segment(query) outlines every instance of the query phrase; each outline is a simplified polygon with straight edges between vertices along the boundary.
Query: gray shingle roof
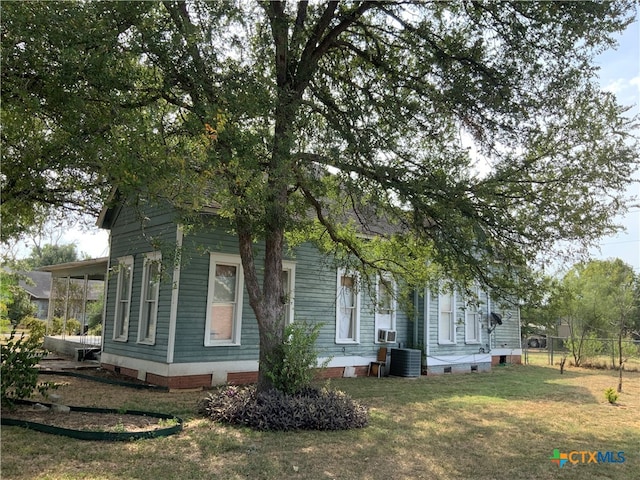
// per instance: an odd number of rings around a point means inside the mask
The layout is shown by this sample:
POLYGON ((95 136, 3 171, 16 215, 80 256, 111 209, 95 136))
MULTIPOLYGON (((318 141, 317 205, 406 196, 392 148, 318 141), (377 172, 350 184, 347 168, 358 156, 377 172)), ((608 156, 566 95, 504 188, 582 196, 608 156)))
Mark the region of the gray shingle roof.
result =
MULTIPOLYGON (((50 299, 51 293, 51 272, 30 271, 32 272, 21 272, 20 275, 28 278, 31 281, 23 280, 19 280, 19 286, 28 292, 33 299, 46 300, 50 299)), ((89 301, 95 301, 99 299, 103 289, 103 281, 89 280, 87 297, 89 301)), ((71 282, 82 287, 84 280, 71 279, 71 282)), ((64 281, 64 279, 59 280, 64 281)))
POLYGON ((31 282, 24 280, 19 280, 19 286, 25 290, 35 299, 43 299, 45 300, 50 298, 51 280, 51 274, 47 272, 30 271, 32 272, 23 272, 20 274, 31 280, 31 282))

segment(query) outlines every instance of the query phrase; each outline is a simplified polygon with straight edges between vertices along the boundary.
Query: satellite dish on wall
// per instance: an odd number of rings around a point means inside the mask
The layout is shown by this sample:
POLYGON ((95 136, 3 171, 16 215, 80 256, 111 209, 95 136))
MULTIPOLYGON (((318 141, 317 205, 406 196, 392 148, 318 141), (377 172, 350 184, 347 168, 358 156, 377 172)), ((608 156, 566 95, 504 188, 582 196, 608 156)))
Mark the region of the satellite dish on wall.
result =
POLYGON ((492 312, 490 315, 490 325, 488 331, 490 335, 495 329, 497 325, 502 325, 502 316, 499 314, 492 312))

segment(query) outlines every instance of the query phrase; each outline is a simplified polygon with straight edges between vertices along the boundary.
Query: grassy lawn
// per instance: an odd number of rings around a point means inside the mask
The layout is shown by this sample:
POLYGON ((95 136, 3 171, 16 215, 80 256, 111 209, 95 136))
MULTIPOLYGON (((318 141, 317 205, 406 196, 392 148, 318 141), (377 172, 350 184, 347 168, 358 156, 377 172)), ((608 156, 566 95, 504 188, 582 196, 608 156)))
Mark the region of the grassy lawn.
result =
POLYGON ((617 386, 616 372, 570 368, 561 376, 557 367, 541 365, 495 367, 492 373, 422 377, 418 379, 384 378, 363 378, 332 381, 332 386, 343 390, 370 407, 370 425, 364 429, 342 432, 265 433, 218 425, 195 416, 195 404, 205 393, 167 393, 138 391, 115 386, 97 387, 94 382, 57 376, 56 381, 63 384, 58 391, 69 404, 151 410, 179 415, 187 420, 183 433, 170 437, 126 443, 88 442, 10 427, 2 427, 2 479, 264 479, 556 479, 637 479, 640 471, 640 373, 625 373, 624 390, 616 407, 605 402, 604 389, 617 386), (550 461, 554 448, 565 454, 571 451, 624 452, 625 463, 567 463, 562 469, 550 461))

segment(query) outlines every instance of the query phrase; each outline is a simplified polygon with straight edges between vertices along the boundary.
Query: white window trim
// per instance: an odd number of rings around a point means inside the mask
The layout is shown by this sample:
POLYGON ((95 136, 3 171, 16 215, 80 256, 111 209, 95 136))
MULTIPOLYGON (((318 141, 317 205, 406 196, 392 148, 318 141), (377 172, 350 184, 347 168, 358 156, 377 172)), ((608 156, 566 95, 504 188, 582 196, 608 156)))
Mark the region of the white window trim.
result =
MULTIPOLYGON (((391 320, 389 330, 396 330, 396 318, 397 304, 396 299, 397 291, 397 287, 396 283, 393 279, 383 275, 382 278, 391 283, 392 292, 391 307, 391 320)), ((379 344, 378 336, 378 332, 380 328, 379 323, 380 317, 379 306, 377 303, 379 294, 380 276, 379 274, 376 280, 376 305, 374 317, 374 343, 379 344)))
POLYGON ((289 272, 289 292, 284 292, 285 295, 288 295, 288 303, 287 312, 289 323, 290 324, 294 322, 295 302, 295 281, 296 263, 292 261, 288 261, 284 260, 282 267, 283 271, 289 272))
POLYGON ((244 292, 244 281, 243 270, 240 256, 234 255, 215 253, 211 252, 210 258, 207 304, 205 320, 205 325, 204 346, 241 346, 242 311, 244 292), (216 266, 218 264, 237 266, 236 291, 236 304, 235 313, 233 321, 233 330, 231 339, 217 340, 211 340, 211 317, 213 304, 216 266))
POLYGON ((132 285, 134 269, 134 260, 133 256, 126 256, 117 258, 118 272, 116 287, 116 296, 113 329, 113 340, 119 342, 128 342, 129 323, 131 312, 132 289, 132 285), (125 265, 130 268, 129 283, 127 290, 128 292, 128 308, 126 313, 126 317, 123 321, 122 330, 123 334, 119 336, 116 333, 119 320, 118 316, 120 312, 121 294, 122 289, 121 286, 122 276, 121 265, 125 265))
MULTIPOLYGON (((482 344, 482 335, 481 320, 479 310, 482 306, 478 306, 474 303, 471 307, 468 303, 465 309, 465 344, 482 344), (475 331, 477 334, 477 338, 472 338, 469 336, 470 330, 470 323, 475 321, 475 331)), ((478 289, 475 290, 476 298, 473 300, 481 303, 482 292, 478 289)))
MULTIPOLYGON (((138 336, 137 343, 145 345, 154 345, 156 336, 158 316, 159 293, 160 281, 155 284, 156 294, 155 309, 154 313, 155 319, 152 332, 150 332, 150 336, 146 338, 142 337, 146 324, 150 320, 147 318, 143 323, 143 315, 145 310, 145 306, 147 294, 148 278, 148 270, 147 265, 152 262, 161 262, 161 252, 152 252, 144 255, 144 259, 142 273, 142 278, 140 298, 140 308, 139 315, 138 336)), ((159 272, 161 275, 161 267, 159 272)))
POLYGON ((438 294, 438 314, 437 318, 438 324, 438 344, 443 345, 457 345, 456 318, 456 314, 457 296, 455 290, 450 292, 442 292, 438 294), (443 295, 451 295, 451 317, 450 332, 448 332, 452 334, 453 339, 449 338, 443 338, 441 330, 441 299, 443 295))
POLYGON ((356 272, 350 272, 343 268, 337 270, 336 285, 336 307, 335 330, 335 340, 336 344, 349 344, 354 345, 360 343, 360 316, 361 294, 359 286, 360 282, 360 275, 356 272), (340 338, 338 321, 340 317, 340 303, 339 296, 341 285, 341 276, 350 276, 354 278, 355 288, 356 293, 355 300, 355 332, 354 339, 346 339, 340 338))

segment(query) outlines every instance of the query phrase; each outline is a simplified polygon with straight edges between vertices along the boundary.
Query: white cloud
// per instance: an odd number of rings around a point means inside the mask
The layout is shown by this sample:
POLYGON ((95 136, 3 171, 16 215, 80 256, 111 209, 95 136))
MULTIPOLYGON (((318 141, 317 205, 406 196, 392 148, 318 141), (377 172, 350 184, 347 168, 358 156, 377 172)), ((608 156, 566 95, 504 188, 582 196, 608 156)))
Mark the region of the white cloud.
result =
POLYGON ((626 79, 622 78, 618 78, 618 79, 611 81, 607 84, 603 86, 603 90, 607 92, 613 93, 614 95, 619 96, 627 87, 630 82, 626 79))

